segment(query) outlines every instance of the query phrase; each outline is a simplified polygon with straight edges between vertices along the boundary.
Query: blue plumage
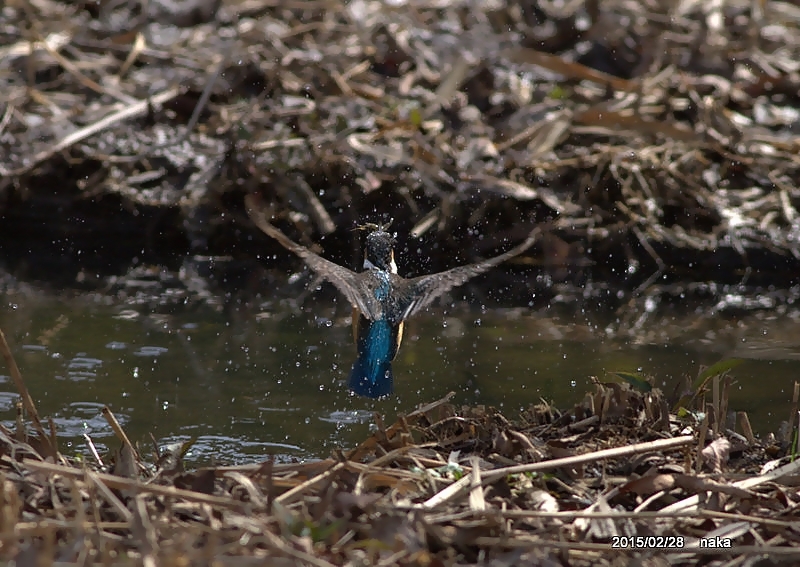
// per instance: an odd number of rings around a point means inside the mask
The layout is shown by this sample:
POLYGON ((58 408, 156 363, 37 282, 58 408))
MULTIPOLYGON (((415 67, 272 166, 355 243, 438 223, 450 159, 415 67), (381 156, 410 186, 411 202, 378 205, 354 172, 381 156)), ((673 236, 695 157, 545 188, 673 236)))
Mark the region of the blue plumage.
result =
POLYGON ((397 331, 384 319, 373 321, 367 321, 362 317, 358 337, 358 355, 350 374, 349 387, 356 394, 372 398, 376 398, 391 394, 393 390, 393 376, 391 366, 391 362, 397 352, 397 331))
POLYGON ((390 395, 393 389, 392 361, 396 355, 402 339, 404 320, 423 309, 435 299, 451 289, 528 249, 534 242, 539 232, 538 228, 533 230, 525 241, 505 253, 484 261, 458 267, 439 273, 407 279, 398 275, 394 255, 395 237, 387 232, 388 225, 365 225, 359 228, 372 231, 367 235, 364 260, 364 271, 357 273, 323 258, 288 238, 270 222, 263 205, 255 195, 248 195, 245 200, 248 214, 259 228, 305 261, 310 268, 333 283, 355 308, 353 318, 358 355, 350 374, 349 388, 358 395, 374 398, 390 395))

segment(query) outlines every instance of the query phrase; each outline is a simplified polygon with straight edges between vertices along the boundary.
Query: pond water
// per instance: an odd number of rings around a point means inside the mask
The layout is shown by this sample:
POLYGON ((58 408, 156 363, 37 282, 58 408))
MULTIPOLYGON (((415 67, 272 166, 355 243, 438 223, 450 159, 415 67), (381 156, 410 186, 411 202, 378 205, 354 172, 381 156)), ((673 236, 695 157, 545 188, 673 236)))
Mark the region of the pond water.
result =
MULTIPOLYGON (((591 375, 609 381, 609 371, 641 371, 656 378, 655 384, 670 393, 685 375, 696 376, 701 367, 734 355, 748 359, 733 372, 736 379, 730 409, 747 411, 757 433, 773 431, 789 417, 792 386, 800 368, 800 324, 788 317, 767 317, 747 322, 733 318, 693 325, 677 315, 657 333, 620 333, 612 316, 591 321, 586 315, 515 309, 482 310, 464 303, 448 309, 437 307, 408 322, 403 345, 394 364, 396 396, 377 402, 349 395, 345 384, 355 354, 349 322, 349 306, 312 295, 301 310, 282 309, 269 313, 247 304, 222 312, 204 307, 157 316, 97 300, 11 294, 2 298, 2 325, 41 416, 53 416, 66 454, 89 454, 82 434, 88 434, 101 451, 119 446, 100 410, 108 404, 133 441, 150 448, 150 433, 161 443, 197 439, 188 457, 195 464, 254 462, 272 453, 279 459, 327 457, 334 448, 349 448, 366 437, 377 410, 391 423, 397 415, 456 391, 454 402, 497 406, 510 418, 544 398, 565 409, 591 391, 591 375)), ((13 427, 17 395, 5 368, 0 375, 0 420, 13 427)))

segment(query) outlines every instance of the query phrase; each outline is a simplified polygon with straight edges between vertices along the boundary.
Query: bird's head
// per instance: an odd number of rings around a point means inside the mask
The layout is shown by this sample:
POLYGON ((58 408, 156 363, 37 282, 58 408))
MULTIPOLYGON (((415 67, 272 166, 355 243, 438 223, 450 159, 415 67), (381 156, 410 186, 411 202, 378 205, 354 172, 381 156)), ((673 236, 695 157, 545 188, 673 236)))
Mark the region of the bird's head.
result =
POLYGON ((366 238, 366 243, 364 265, 365 269, 377 268, 383 270, 396 274, 397 268, 394 258, 394 247, 396 243, 395 237, 387 231, 392 221, 388 221, 390 222, 384 225, 379 225, 371 223, 360 225, 358 229, 371 231, 366 238))

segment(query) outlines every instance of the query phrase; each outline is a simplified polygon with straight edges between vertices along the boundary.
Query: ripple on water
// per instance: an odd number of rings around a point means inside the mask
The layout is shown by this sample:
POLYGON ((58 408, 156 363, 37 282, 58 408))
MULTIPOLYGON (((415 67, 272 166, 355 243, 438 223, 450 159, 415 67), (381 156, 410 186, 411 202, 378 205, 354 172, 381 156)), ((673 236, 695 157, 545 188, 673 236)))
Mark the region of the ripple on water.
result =
POLYGON ((86 357, 81 354, 71 359, 68 363, 68 368, 72 369, 74 368, 89 369, 93 369, 98 366, 102 365, 103 361, 100 359, 86 357))
POLYGON ((373 414, 367 410, 352 410, 350 411, 336 411, 332 412, 327 416, 319 416, 320 421, 341 424, 358 424, 370 422, 373 418, 373 414))
MULTIPOLYGON (((243 438, 232 437, 221 435, 202 435, 197 437, 186 456, 187 461, 208 460, 211 456, 220 463, 233 464, 242 464, 263 461, 270 455, 278 462, 286 462, 293 461, 299 457, 310 457, 299 446, 289 444, 268 442, 256 442, 243 438)), ((179 435, 160 439, 158 444, 162 447, 173 443, 186 443, 191 437, 179 435)))
POLYGON ((14 392, 0 392, 0 411, 4 412, 12 410, 15 406, 16 401, 19 399, 19 395, 14 392))
MULTIPOLYGON (((54 418, 59 435, 69 437, 79 437, 85 433, 93 437, 102 438, 110 437, 114 435, 108 423, 102 414, 103 404, 91 402, 74 402, 67 405, 67 407, 54 418)), ((115 412, 115 417, 123 426, 129 421, 129 417, 125 414, 115 412)))
POLYGON ((111 341, 105 345, 106 348, 110 350, 123 350, 127 348, 128 347, 127 343, 118 341, 111 341))
POLYGON ((153 346, 143 346, 132 353, 136 356, 145 357, 157 357, 167 352, 169 350, 165 347, 153 346))
POLYGON ((100 359, 87 357, 84 353, 80 353, 68 361, 67 366, 67 378, 73 381, 81 381, 94 379, 97 375, 96 369, 102 365, 103 361, 100 359))
POLYGON ((69 371, 66 377, 58 375, 54 378, 64 380, 68 379, 74 382, 77 382, 89 380, 93 380, 97 376, 95 372, 73 371, 69 371))

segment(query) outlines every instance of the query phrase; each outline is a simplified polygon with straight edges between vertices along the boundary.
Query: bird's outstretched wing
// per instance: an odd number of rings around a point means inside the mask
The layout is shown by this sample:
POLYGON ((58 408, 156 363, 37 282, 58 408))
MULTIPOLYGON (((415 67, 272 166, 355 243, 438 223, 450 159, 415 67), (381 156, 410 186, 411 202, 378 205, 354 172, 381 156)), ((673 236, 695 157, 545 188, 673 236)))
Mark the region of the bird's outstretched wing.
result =
POLYGON ((464 266, 457 267, 440 273, 428 275, 406 280, 398 285, 398 304, 401 321, 423 309, 437 298, 455 287, 462 285, 470 279, 520 254, 532 246, 542 230, 538 227, 529 234, 526 240, 507 252, 487 260, 464 266))
POLYGON ((246 209, 249 216, 259 229, 276 240, 285 248, 294 253, 305 261, 308 266, 318 274, 329 281, 355 306, 369 319, 376 319, 381 317, 381 306, 369 293, 359 293, 358 274, 324 258, 291 240, 278 229, 270 223, 260 204, 259 199, 252 195, 246 195, 245 200, 246 209))

